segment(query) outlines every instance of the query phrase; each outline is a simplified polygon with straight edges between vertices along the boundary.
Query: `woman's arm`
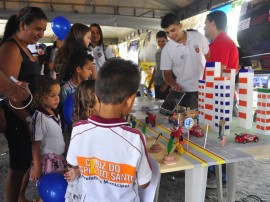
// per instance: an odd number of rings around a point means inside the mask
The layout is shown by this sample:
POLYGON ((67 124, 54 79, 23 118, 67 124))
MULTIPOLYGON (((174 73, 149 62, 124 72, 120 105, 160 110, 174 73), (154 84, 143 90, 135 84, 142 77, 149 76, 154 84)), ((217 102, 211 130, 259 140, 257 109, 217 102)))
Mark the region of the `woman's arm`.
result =
POLYGON ((0 89, 0 93, 3 94, 13 101, 24 101, 29 95, 28 91, 25 88, 27 88, 27 87, 26 83, 22 82, 21 84, 17 85, 13 82, 0 70, 0 84, 1 82, 0 89), (23 86, 24 88, 22 88, 23 86))
MULTIPOLYGON (((23 59, 21 55, 20 50, 16 44, 11 42, 5 42, 0 48, 0 63, 1 69, 6 76, 8 77, 12 76, 16 79, 18 79, 18 76, 20 72, 21 67, 21 63, 23 59)), ((19 118, 27 124, 26 118, 30 115, 27 110, 23 109, 19 110, 13 109, 10 105, 10 108, 13 112, 19 118)), ((13 106, 20 107, 24 106, 23 103, 19 102, 12 102, 13 106)))
POLYGON ((23 59, 21 55, 19 47, 14 43, 12 42, 5 42, 0 48, 0 63, 1 69, 8 77, 12 76, 17 79, 20 71, 21 65, 21 63, 23 59))

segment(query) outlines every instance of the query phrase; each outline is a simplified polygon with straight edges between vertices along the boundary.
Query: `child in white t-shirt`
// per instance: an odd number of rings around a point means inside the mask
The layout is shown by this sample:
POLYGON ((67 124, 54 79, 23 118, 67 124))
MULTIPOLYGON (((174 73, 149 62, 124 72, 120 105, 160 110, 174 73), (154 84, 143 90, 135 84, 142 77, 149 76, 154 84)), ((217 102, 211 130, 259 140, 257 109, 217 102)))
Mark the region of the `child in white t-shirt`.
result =
POLYGON ((41 175, 48 173, 53 173, 57 172, 60 173, 64 172, 66 164, 65 159, 63 155, 65 152, 65 145, 62 133, 60 117, 56 109, 59 103, 60 86, 59 82, 53 79, 48 77, 44 77, 36 83, 35 93, 33 105, 37 108, 31 120, 30 127, 33 141, 32 148, 33 164, 31 168, 30 175, 30 180, 37 181, 41 175))

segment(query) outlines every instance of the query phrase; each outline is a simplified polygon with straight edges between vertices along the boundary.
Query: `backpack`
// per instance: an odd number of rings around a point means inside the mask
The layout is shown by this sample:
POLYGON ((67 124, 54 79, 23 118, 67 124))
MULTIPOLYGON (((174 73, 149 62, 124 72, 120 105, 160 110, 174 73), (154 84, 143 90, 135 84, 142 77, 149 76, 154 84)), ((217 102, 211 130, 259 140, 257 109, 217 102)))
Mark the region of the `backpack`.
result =
POLYGON ((106 53, 107 52, 105 52, 107 47, 109 46, 107 45, 103 45, 102 43, 103 48, 103 52, 105 59, 106 60, 107 60, 106 53))

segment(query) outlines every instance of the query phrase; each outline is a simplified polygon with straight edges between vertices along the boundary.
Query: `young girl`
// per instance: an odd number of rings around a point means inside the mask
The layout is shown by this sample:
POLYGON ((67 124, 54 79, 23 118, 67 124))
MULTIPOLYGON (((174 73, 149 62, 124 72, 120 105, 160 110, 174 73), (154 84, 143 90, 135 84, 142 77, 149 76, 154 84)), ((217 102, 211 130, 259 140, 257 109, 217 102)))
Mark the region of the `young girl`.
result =
MULTIPOLYGON (((75 93, 75 103, 73 121, 75 125, 81 123, 94 114, 96 114, 96 106, 97 102, 96 101, 94 89, 95 81, 93 80, 86 80, 88 81, 83 81, 78 87, 75 93)), ((68 167, 69 171, 65 173, 65 178, 68 182, 68 186, 66 191, 65 200, 67 202, 77 202, 81 201, 81 192, 82 194, 81 185, 81 178, 79 177, 80 173, 78 167, 68 167)))
POLYGON ((107 60, 111 58, 115 57, 115 55, 110 47, 104 44, 103 34, 101 28, 99 24, 94 23, 90 25, 91 33, 91 42, 89 46, 89 48, 92 52, 95 60, 96 71, 98 72, 101 67, 105 62, 107 60))
POLYGON ((64 170, 66 163, 65 159, 63 155, 65 151, 65 145, 62 133, 60 117, 56 110, 59 103, 60 86, 59 82, 51 78, 47 77, 43 77, 36 83, 36 87, 33 105, 37 108, 31 120, 30 128, 33 138, 32 148, 33 164, 30 173, 30 180, 35 181, 39 179, 41 175, 48 173, 60 172, 64 172, 64 170))
POLYGON ((69 104, 69 100, 65 103, 66 98, 73 95, 77 87, 81 82, 89 79, 89 78, 92 74, 92 69, 94 68, 93 63, 93 57, 85 52, 80 51, 76 51, 72 56, 68 67, 69 71, 72 75, 71 79, 65 84, 61 87, 61 94, 60 99, 61 105, 59 106, 59 110, 61 115, 62 121, 62 125, 64 129, 64 133, 65 141, 69 142, 69 134, 71 134, 72 127, 72 123, 71 117, 67 116, 66 110, 70 107, 64 104, 69 104))
MULTIPOLYGON (((86 25, 80 23, 76 23, 74 24, 73 24, 63 44, 59 49, 56 55, 55 62, 55 64, 56 72, 60 74, 58 76, 61 83, 66 83, 71 77, 72 73, 70 70, 69 66, 70 62, 74 59, 72 56, 76 51, 82 51, 88 53, 88 48, 90 41, 91 36, 91 32, 90 28, 86 25)), ((93 78, 95 78, 95 72, 93 69, 93 78)))
POLYGON ((87 80, 88 80, 91 75, 92 75, 92 71, 94 67, 93 64, 93 57, 85 52, 81 51, 77 51, 72 54, 71 58, 72 58, 69 62, 68 69, 71 75, 71 77, 69 81, 61 87, 61 104, 64 104, 65 99, 70 95, 74 93, 77 87, 82 81, 87 80))

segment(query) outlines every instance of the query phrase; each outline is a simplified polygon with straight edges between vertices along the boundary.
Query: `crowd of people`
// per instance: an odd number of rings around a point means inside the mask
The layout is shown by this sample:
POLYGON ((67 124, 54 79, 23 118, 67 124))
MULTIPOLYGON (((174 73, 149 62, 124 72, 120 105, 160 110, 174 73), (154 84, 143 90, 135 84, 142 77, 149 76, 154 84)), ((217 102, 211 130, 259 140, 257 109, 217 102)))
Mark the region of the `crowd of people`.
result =
MULTIPOLYGON (((94 23, 89 26, 79 23, 73 24, 64 40, 55 39, 54 46, 45 48, 43 57, 37 60, 26 47, 31 44, 35 44, 43 37, 47 24, 46 14, 39 7, 25 7, 9 18, 0 47, 0 93, 7 97, 0 105, 0 117, 5 123, 0 129, 5 133, 10 153, 10 166, 5 188, 7 202, 23 202, 28 201, 25 196, 26 188, 29 180, 36 181, 44 174, 58 172, 63 174, 68 182, 68 186, 65 197, 67 201, 100 201, 108 199, 112 201, 139 201, 138 186, 145 188, 149 185, 152 175, 151 167, 148 157, 145 140, 142 133, 131 127, 124 118, 130 113, 139 87, 141 77, 139 67, 133 63, 119 58, 115 58, 112 49, 103 43, 103 34, 100 26, 94 23), (64 105, 70 95, 74 100, 72 124, 68 125, 63 111, 64 105), (119 180, 115 179, 116 174, 130 177, 119 180), (30 106, 24 107, 30 101, 29 94, 33 94, 33 100, 30 106), (17 84, 9 80, 11 76, 18 80, 17 84), (41 67, 43 67, 45 76, 41 76, 41 67), (15 109, 11 106, 15 106, 23 109, 15 109), (107 175, 112 176, 107 181, 107 175), (103 180, 110 182, 104 184, 103 180)), ((184 31, 178 17, 172 13, 166 14, 161 20, 161 27, 165 30, 157 32, 156 39, 159 48, 155 53, 156 64, 150 86, 154 83, 156 99, 165 99, 170 90, 175 91, 184 91, 186 95, 179 105, 196 109, 198 105, 198 80, 203 78, 206 61, 221 62, 223 69, 238 69, 238 53, 237 48, 225 31, 227 23, 226 14, 221 11, 214 11, 208 15, 205 21, 205 36, 196 31, 184 31)))

